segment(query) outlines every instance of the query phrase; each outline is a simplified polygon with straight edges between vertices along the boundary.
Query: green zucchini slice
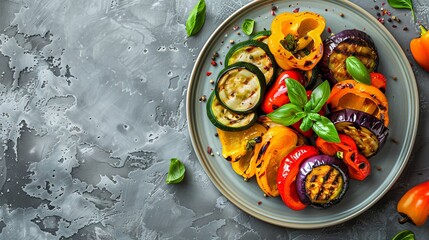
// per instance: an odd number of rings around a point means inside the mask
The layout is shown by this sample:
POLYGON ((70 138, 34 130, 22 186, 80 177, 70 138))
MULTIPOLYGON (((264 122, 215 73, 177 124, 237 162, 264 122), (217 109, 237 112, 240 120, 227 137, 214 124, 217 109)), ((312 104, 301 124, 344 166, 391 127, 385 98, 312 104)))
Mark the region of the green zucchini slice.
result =
POLYGON ((271 31, 269 30, 262 30, 264 31, 260 31, 251 36, 252 41, 253 40, 256 40, 262 42, 266 44, 268 44, 268 37, 271 35, 271 31))
POLYGON ((222 106, 233 112, 241 114, 248 113, 255 111, 258 106, 262 103, 266 85, 264 76, 260 70, 254 65, 244 62, 237 62, 223 69, 219 74, 216 83, 215 90, 216 96, 222 106))
POLYGON ((214 90, 208 100, 206 105, 207 115, 209 119, 215 127, 225 131, 238 131, 247 129, 251 127, 256 121, 258 117, 256 113, 254 112, 247 114, 238 114, 230 111, 222 106, 217 99, 214 90))
POLYGON ((274 57, 265 43, 255 40, 248 40, 237 44, 230 48, 225 58, 225 65, 228 66, 234 63, 239 62, 246 62, 251 63, 258 67, 264 75, 267 86, 274 79, 277 71, 277 65, 274 57))

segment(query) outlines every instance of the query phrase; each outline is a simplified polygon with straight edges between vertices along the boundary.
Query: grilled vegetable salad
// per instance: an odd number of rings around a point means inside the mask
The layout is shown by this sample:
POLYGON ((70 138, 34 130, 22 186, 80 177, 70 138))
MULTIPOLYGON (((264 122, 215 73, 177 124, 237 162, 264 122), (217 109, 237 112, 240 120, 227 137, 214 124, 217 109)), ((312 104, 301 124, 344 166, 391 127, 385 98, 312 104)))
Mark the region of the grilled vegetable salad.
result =
POLYGON ((357 29, 345 30, 326 39, 321 39, 326 23, 322 15, 310 12, 280 13, 272 20, 271 29, 254 34, 249 40, 237 44, 230 48, 225 57, 225 67, 218 75, 212 92, 207 102, 207 116, 216 128, 222 148, 222 156, 231 163, 232 170, 247 180, 254 176, 264 195, 274 197, 280 196, 287 207, 294 210, 303 210, 309 205, 318 208, 326 208, 339 203, 349 188, 349 181, 364 181, 371 173, 371 158, 379 152, 388 137, 389 107, 385 94, 386 88, 386 79, 382 73, 376 72, 379 60, 378 52, 374 43, 369 35, 357 29))

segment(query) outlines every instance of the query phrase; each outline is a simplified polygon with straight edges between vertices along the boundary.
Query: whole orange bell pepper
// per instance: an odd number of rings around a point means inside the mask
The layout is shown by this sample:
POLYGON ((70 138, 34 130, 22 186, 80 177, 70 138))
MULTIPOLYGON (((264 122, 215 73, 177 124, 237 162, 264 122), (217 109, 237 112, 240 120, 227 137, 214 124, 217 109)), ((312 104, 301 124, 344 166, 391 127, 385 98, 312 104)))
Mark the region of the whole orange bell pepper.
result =
POLYGON ((410 189, 402 196, 397 205, 397 210, 403 217, 398 221, 402 224, 407 222, 411 222, 417 226, 423 225, 429 216, 429 180, 419 184, 415 186, 410 189))
POLYGON ((410 49, 413 56, 416 62, 424 69, 429 72, 429 33, 425 27, 421 25, 420 24, 421 36, 418 38, 416 38, 410 41, 410 49))

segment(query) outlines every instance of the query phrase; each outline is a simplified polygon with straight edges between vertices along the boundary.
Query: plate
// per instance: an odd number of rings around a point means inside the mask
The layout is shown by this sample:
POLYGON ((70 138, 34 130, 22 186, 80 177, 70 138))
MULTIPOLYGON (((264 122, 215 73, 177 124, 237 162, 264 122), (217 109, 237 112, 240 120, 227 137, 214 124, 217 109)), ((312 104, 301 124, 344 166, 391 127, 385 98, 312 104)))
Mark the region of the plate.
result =
POLYGON ((372 206, 386 194, 401 174, 410 156, 415 139, 418 123, 419 107, 418 92, 414 75, 408 60, 400 46, 391 34, 370 14, 356 5, 347 1, 329 0, 321 1, 317 0, 285 1, 254 1, 241 8, 225 20, 213 33, 199 54, 192 72, 187 94, 187 110, 188 126, 191 139, 195 152, 201 164, 213 183, 225 197, 239 208, 251 215, 263 221, 280 226, 305 229, 317 228, 335 225, 349 220, 364 212, 372 206), (222 69, 222 65, 212 66, 210 62, 214 52, 218 52, 217 62, 222 61, 231 45, 231 39, 236 43, 247 40, 249 37, 234 27, 240 26, 247 17, 256 21, 255 32, 265 29, 269 29, 272 19, 271 8, 273 4, 278 7, 277 13, 294 10, 315 12, 321 14, 326 20, 326 28, 323 37, 328 37, 327 27, 334 33, 346 29, 359 29, 364 31, 372 37, 380 55, 380 64, 378 70, 388 78, 387 90, 386 95, 389 101, 390 133, 388 140, 379 153, 370 159, 372 166, 372 173, 364 182, 351 181, 349 189, 344 198, 339 204, 327 209, 317 209, 309 207, 302 211, 294 211, 287 208, 282 202, 280 198, 268 198, 264 197, 255 180, 246 182, 232 170, 231 165, 217 153, 222 152, 219 140, 215 135, 216 129, 206 117, 205 102, 199 100, 202 95, 209 96, 213 88, 210 80, 215 80, 218 73, 222 69), (214 155, 208 154, 207 147, 212 148, 214 155))

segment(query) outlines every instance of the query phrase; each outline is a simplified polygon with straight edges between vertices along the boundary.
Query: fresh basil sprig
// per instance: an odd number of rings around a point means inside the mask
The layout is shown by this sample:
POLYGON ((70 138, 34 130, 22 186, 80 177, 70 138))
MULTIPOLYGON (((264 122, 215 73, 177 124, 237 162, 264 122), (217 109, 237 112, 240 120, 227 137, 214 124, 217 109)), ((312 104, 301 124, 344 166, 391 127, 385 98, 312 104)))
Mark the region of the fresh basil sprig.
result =
POLYGON ((361 83, 368 84, 366 85, 371 85, 371 81, 370 74, 368 70, 361 60, 358 58, 354 56, 349 56, 351 57, 346 58, 346 69, 349 74, 353 77, 353 79, 361 83))
POLYGON ((242 25, 242 29, 245 34, 250 35, 252 34, 254 29, 255 21, 251 19, 245 19, 242 25))
POLYGON ((309 100, 308 100, 305 88, 297 81, 291 78, 287 78, 285 81, 288 89, 288 95, 291 102, 282 106, 267 115, 272 121, 281 124, 285 126, 289 126, 297 122, 302 119, 300 130, 305 131, 312 129, 320 137, 325 140, 331 142, 340 142, 337 130, 332 122, 324 116, 322 116, 318 113, 322 108, 328 99, 330 94, 330 87, 327 81, 323 82, 313 90, 309 100))
POLYGON ((388 3, 391 7, 396 8, 403 9, 407 9, 411 11, 413 19, 415 19, 415 14, 414 12, 412 0, 388 0, 388 3))
POLYGON ((170 165, 166 180, 167 185, 168 184, 175 183, 179 183, 184 179, 185 173, 185 167, 183 163, 178 159, 174 158, 173 157, 170 161, 170 165))
POLYGON ((392 240, 413 240, 415 239, 415 235, 412 231, 408 230, 404 230, 402 231, 401 231, 392 238, 392 240))
POLYGON ((204 0, 199 0, 199 1, 195 6, 190 13, 186 22, 186 30, 188 37, 192 36, 199 32, 203 26, 205 21, 206 11, 206 5, 204 0))

